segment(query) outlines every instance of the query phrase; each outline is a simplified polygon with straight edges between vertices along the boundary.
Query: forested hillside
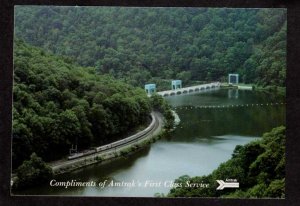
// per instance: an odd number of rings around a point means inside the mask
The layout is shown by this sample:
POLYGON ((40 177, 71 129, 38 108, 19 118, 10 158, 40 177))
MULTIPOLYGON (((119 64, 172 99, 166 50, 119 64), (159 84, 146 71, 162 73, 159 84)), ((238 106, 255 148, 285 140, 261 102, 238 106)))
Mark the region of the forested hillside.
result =
POLYGON ((110 142, 115 138, 121 138, 134 128, 148 122, 149 120, 149 114, 152 109, 150 98, 147 97, 143 89, 135 88, 108 75, 98 75, 93 67, 85 67, 85 68, 68 63, 69 60, 49 54, 40 49, 29 46, 16 39, 14 46, 14 59, 13 120, 13 167, 15 168, 22 163, 23 159, 28 159, 33 152, 47 161, 57 159, 68 153, 72 144, 78 144, 79 150, 95 145, 98 145, 110 142))
POLYGON ((237 9, 177 8, 147 8, 93 7, 17 6, 15 10, 15 39, 14 58, 15 83, 14 87, 13 158, 14 165, 18 165, 34 151, 45 160, 52 160, 61 157, 72 144, 78 143, 81 149, 108 142, 112 139, 145 122, 151 109, 151 102, 142 89, 137 89, 131 86, 141 86, 145 83, 153 82, 158 84, 159 89, 164 86, 169 89, 170 79, 182 79, 184 85, 197 81, 225 81, 229 72, 239 72, 242 82, 253 83, 263 86, 285 86, 286 66, 286 9, 237 9), (40 49, 28 45, 40 46, 40 49))
POLYGON ((285 127, 281 126, 273 129, 272 131, 263 135, 262 139, 249 143, 243 146, 237 146, 234 151, 231 159, 221 165, 209 175, 205 176, 195 177, 183 176, 177 179, 175 182, 183 186, 172 189, 168 195, 170 197, 218 197, 241 198, 285 198, 285 143, 286 139, 285 132, 285 127), (215 190, 219 185, 215 180, 221 180, 232 179, 236 179, 239 183, 239 189, 233 189, 215 190), (193 188, 185 186, 187 181, 194 183, 201 183, 210 184, 209 188, 193 188))
POLYGON ((158 82, 163 79, 182 79, 186 85, 190 81, 225 81, 229 72, 239 72, 241 81, 247 83, 254 83, 264 86, 285 86, 286 54, 286 9, 227 9, 221 8, 217 9, 197 8, 138 8, 104 7, 29 7, 17 7, 15 15, 15 36, 33 45, 41 47, 56 54, 70 57, 80 65, 85 66, 95 66, 101 74, 111 73, 116 78, 123 79, 135 86, 142 86, 147 82, 158 82))

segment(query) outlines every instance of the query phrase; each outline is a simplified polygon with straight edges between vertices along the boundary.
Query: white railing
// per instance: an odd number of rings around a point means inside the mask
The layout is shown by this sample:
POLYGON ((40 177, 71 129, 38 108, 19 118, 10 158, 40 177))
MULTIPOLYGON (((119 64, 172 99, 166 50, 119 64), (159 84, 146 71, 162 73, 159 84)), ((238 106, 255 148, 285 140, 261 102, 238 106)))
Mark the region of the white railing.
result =
POLYGON ((179 89, 171 90, 161 91, 156 93, 162 96, 168 96, 173 95, 184 94, 197 91, 198 90, 203 90, 210 89, 214 87, 216 88, 220 87, 221 83, 219 82, 214 82, 212 83, 199 85, 188 87, 181 88, 179 89))

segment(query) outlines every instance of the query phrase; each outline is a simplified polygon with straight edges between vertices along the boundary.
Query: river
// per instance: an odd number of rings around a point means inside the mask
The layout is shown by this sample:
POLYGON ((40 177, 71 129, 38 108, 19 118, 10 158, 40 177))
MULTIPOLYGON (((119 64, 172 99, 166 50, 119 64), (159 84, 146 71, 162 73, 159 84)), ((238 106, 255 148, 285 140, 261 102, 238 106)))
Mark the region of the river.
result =
POLYGON ((74 180, 79 181, 110 182, 112 181, 126 184, 126 186, 86 187, 69 187, 66 189, 62 187, 52 187, 48 184, 18 192, 16 194, 41 195, 67 195, 86 196, 147 197, 154 196, 156 192, 167 194, 170 189, 172 181, 183 175, 196 176, 207 175, 217 168, 219 164, 229 159, 236 145, 242 145, 260 137, 262 133, 269 131, 275 126, 285 125, 285 116, 286 112, 285 107, 285 98, 260 92, 242 90, 220 89, 211 91, 204 93, 198 93, 187 95, 172 96, 166 98, 181 119, 180 123, 169 137, 161 139, 142 150, 129 157, 121 159, 105 165, 94 165, 66 174, 61 175, 54 178, 57 181, 69 181, 74 180))

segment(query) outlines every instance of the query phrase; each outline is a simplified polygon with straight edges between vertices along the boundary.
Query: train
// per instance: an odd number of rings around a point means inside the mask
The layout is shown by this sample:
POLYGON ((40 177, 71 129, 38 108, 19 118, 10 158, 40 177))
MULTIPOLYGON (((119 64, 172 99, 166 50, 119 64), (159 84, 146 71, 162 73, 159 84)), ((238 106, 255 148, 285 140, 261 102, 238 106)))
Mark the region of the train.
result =
POLYGON ((119 147, 123 145, 125 145, 129 143, 137 140, 148 134, 156 128, 158 124, 158 120, 156 116, 155 116, 153 112, 151 112, 151 118, 152 120, 150 124, 147 128, 142 131, 141 131, 134 135, 128 137, 124 139, 119 140, 105 145, 97 147, 93 149, 87 150, 83 152, 73 154, 69 156, 68 155, 68 160, 71 160, 86 156, 97 153, 105 151, 110 149, 119 147))

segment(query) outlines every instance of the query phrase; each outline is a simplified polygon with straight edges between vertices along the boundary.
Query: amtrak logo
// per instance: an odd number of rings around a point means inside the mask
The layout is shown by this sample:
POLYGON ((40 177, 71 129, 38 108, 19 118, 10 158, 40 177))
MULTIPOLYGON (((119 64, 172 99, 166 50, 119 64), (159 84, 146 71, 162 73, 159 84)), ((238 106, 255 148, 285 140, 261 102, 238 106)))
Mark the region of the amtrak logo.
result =
POLYGON ((228 180, 226 178, 226 182, 225 182, 222 180, 216 180, 219 184, 219 185, 216 190, 223 190, 225 188, 239 188, 239 182, 238 184, 237 180, 230 180, 232 179, 228 180))

